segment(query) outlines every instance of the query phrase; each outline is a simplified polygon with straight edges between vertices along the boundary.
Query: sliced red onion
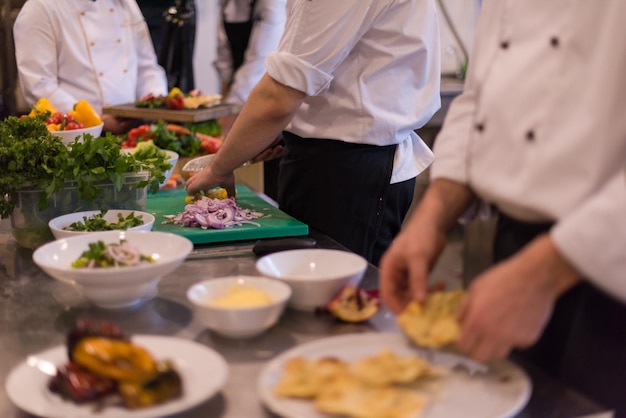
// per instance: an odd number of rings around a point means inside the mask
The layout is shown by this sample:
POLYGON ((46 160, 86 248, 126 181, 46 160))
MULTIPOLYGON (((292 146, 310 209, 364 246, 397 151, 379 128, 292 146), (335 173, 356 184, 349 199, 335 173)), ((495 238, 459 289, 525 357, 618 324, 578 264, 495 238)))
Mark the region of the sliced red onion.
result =
POLYGON ((203 197, 192 204, 186 205, 184 211, 176 215, 165 217, 168 218, 164 223, 171 223, 178 224, 189 227, 195 227, 221 229, 239 226, 245 223, 260 226, 260 224, 249 220, 263 217, 262 213, 248 209, 243 209, 237 206, 234 198, 222 199, 212 199, 207 197, 203 197))

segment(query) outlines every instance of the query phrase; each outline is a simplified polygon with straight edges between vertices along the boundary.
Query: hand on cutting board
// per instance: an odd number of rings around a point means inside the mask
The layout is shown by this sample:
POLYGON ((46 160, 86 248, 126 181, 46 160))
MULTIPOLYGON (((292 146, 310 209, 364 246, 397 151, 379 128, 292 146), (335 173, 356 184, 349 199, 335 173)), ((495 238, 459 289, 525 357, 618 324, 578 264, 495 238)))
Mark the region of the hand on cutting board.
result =
POLYGON ((494 266, 476 278, 469 287, 467 296, 460 310, 461 336, 457 344, 459 349, 480 362, 506 357, 512 349, 529 347, 537 341, 551 316, 554 304, 559 295, 580 280, 579 275, 559 254, 547 234, 536 239, 516 255, 494 266))
POLYGON ((202 191, 207 191, 219 186, 223 187, 226 190, 229 197, 234 197, 236 194, 234 173, 231 171, 225 174, 217 174, 211 164, 188 179, 185 185, 187 194, 192 196, 202 191))

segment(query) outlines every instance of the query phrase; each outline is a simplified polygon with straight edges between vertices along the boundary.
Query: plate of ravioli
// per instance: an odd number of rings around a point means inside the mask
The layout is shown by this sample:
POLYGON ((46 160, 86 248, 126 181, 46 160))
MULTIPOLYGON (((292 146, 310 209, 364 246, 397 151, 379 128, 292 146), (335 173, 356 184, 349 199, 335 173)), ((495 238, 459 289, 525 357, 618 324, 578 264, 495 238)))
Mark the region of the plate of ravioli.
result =
POLYGON ((261 400, 270 411, 284 418, 319 418, 340 417, 363 418, 377 417, 396 418, 446 418, 460 416, 467 418, 502 418, 515 416, 525 405, 531 394, 531 382, 523 370, 509 361, 491 362, 486 372, 469 374, 466 369, 451 366, 469 360, 451 352, 437 349, 416 347, 407 337, 399 333, 386 333, 370 332, 329 337, 303 344, 286 351, 268 363, 261 372, 257 384, 261 400))

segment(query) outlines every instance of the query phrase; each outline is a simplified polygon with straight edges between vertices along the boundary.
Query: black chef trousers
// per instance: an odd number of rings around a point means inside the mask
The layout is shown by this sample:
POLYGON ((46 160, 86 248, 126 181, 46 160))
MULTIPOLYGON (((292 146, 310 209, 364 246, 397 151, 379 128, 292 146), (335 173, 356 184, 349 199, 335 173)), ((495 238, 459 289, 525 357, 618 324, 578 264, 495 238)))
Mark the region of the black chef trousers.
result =
MULTIPOLYGON (((616 417, 622 418, 626 417, 626 306, 596 288, 587 280, 565 292, 556 303, 553 314, 539 341, 529 349, 516 351, 512 357, 518 356, 533 363, 569 386, 573 387, 597 402, 616 411, 616 417)), ((535 224, 518 221, 501 213, 498 221, 494 246, 494 261, 498 262, 514 254, 537 236, 548 231, 552 225, 548 223, 542 224, 535 224)))
POLYGON ((395 184, 390 184, 396 146, 378 146, 348 143, 338 140, 303 138, 289 132, 284 132, 285 152, 280 163, 278 183, 278 202, 281 209, 295 218, 324 233, 354 252, 361 255, 377 266, 380 258, 399 231, 412 202, 416 178, 395 184))

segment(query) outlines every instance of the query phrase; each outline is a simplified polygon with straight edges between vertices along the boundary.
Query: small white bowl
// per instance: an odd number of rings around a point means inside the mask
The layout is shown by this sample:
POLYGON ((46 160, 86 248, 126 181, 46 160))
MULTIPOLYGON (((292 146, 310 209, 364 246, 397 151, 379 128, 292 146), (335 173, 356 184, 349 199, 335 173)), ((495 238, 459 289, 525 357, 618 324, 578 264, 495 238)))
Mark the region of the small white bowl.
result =
POLYGON ((63 143, 67 145, 74 143, 76 137, 80 137, 79 142, 82 142, 83 134, 90 134, 95 137, 99 137, 101 135, 103 128, 103 122, 99 125, 87 128, 72 130, 51 131, 53 135, 61 137, 63 143))
POLYGON ((160 183, 160 188, 163 188, 167 183, 171 177, 174 172, 177 163, 179 159, 179 154, 174 151, 168 150, 162 150, 167 154, 168 158, 168 162, 173 166, 165 172, 164 173, 165 178, 163 182, 160 183))
MULTIPOLYGON (((67 214, 54 218, 49 221, 48 225, 53 234, 56 239, 66 238, 88 234, 92 234, 99 231, 73 231, 63 229, 76 222, 84 223, 84 218, 90 219, 95 215, 100 213, 100 210, 92 210, 67 214)), ((156 218, 150 213, 135 210, 115 209, 109 209, 104 216, 105 220, 110 223, 117 222, 119 213, 126 219, 132 212, 137 217, 141 216, 144 224, 129 228, 126 231, 151 231, 156 218)))
POLYGON ((250 276, 231 276, 220 278, 210 279, 197 283, 189 288, 187 292, 187 297, 194 305, 197 318, 209 329, 223 336, 234 338, 245 338, 259 335, 274 325, 282 313, 291 294, 290 287, 279 281, 262 277, 250 276), (225 307, 213 306, 209 303, 229 293, 238 286, 257 289, 265 293, 273 300, 267 305, 248 307, 225 307))
POLYGON ((363 257, 347 251, 327 249, 298 249, 278 252, 261 257, 256 263, 256 269, 261 275, 283 281, 292 288, 292 296, 289 302, 291 308, 304 311, 312 311, 320 307, 325 307, 339 292, 348 283, 356 285, 360 282, 367 267, 368 263, 363 257))
POLYGON ((98 306, 106 308, 121 308, 137 304, 153 296, 159 280, 179 267, 193 248, 192 242, 187 238, 170 233, 154 231, 103 231, 57 240, 46 244, 33 251, 33 261, 48 274, 59 281, 74 285, 81 290, 86 299, 98 306), (107 244, 119 242, 125 240, 137 247, 141 254, 152 256, 155 262, 142 264, 136 266, 88 269, 84 268, 72 268, 71 263, 80 257, 83 252, 87 250, 90 243, 101 241, 107 244))

